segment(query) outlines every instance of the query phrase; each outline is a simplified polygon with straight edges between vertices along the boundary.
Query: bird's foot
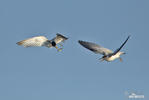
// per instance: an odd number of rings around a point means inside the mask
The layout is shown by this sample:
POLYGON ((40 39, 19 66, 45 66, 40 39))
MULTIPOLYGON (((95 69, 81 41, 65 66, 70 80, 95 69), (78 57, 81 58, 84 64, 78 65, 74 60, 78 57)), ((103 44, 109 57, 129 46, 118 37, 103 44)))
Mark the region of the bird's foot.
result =
POLYGON ((123 62, 122 58, 119 58, 121 63, 122 62, 123 62))
POLYGON ((56 50, 59 52, 62 51, 63 48, 60 48, 56 50))

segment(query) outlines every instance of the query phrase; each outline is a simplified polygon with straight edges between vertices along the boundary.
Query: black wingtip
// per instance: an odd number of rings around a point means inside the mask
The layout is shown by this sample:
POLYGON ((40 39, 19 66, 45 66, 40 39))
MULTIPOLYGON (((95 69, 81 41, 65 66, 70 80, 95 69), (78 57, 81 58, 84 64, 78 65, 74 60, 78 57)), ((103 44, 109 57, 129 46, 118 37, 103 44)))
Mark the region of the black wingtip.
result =
POLYGON ((81 43, 81 40, 78 40, 78 43, 81 43))
POLYGON ((78 43, 82 45, 82 43, 85 41, 79 40, 78 40, 78 43))
POLYGON ((130 35, 129 34, 126 41, 132 36, 130 35))
POLYGON ((130 35, 128 35, 127 40, 132 36, 130 35))

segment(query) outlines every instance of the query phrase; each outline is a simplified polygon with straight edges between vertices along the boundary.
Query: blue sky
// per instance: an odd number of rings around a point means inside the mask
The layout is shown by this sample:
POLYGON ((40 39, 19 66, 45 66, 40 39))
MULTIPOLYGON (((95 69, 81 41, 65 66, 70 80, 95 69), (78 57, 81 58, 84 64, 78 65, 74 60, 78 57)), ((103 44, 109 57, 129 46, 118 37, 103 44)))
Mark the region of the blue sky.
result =
POLYGON ((149 28, 149 11, 149 1, 145 0, 0 0, 0 35, 1 33, 0 42, 1 47, 0 60, 1 60, 0 67, 0 99, 3 100, 72 100, 128 100, 127 95, 125 95, 125 91, 131 92, 135 92, 139 94, 143 94, 145 96, 144 100, 149 99, 149 86, 148 88, 149 81, 148 77, 149 63, 148 54, 149 48, 148 44, 149 42, 149 28), (41 35, 47 36, 50 39, 54 37, 57 32, 69 37, 69 40, 65 42, 63 52, 57 52, 56 49, 49 49, 44 47, 40 48, 25 48, 16 45, 16 42, 29 37, 41 35), (122 56, 123 62, 116 60, 112 62, 99 62, 100 55, 95 54, 79 45, 76 41, 83 40, 94 42, 110 49, 114 50, 119 47, 129 34, 131 37, 122 50, 128 54, 122 56))

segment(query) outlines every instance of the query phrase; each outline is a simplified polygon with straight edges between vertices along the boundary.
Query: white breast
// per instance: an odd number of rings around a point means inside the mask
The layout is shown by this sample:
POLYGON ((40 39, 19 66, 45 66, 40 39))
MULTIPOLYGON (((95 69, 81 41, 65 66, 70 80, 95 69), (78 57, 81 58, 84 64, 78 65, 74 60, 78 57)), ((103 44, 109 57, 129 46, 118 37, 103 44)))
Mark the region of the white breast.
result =
POLYGON ((105 60, 108 61, 112 61, 120 57, 120 54, 118 52, 117 54, 110 57, 106 57, 105 60))

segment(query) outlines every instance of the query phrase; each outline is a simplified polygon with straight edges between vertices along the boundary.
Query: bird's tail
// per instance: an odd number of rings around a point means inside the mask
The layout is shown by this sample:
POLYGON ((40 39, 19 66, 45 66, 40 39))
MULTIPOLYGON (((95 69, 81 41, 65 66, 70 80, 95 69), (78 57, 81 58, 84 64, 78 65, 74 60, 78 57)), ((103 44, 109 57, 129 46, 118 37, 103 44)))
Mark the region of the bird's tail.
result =
POLYGON ((99 59, 101 63, 103 61, 105 60, 102 58, 99 59))

